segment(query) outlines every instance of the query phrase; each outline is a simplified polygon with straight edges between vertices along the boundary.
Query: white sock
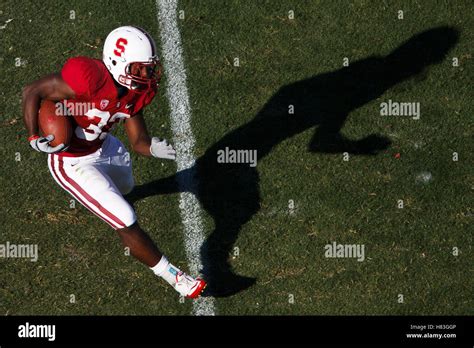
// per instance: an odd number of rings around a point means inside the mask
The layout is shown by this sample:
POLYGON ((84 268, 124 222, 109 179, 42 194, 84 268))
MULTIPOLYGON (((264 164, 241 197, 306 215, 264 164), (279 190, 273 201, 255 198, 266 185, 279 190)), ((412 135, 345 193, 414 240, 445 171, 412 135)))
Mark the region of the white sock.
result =
POLYGON ((164 255, 163 255, 158 264, 153 267, 151 267, 151 269, 156 275, 161 277, 167 282, 174 287, 176 283, 176 276, 180 271, 179 269, 171 264, 164 255))

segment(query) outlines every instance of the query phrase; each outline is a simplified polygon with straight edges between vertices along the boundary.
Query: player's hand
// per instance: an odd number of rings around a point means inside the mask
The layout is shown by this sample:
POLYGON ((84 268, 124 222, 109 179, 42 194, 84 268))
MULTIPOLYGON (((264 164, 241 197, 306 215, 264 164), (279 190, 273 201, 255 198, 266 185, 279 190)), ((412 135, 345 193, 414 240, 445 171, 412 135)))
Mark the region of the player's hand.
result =
POLYGON ((156 137, 153 137, 151 142, 150 151, 151 155, 157 158, 161 158, 175 160, 176 158, 176 152, 173 147, 172 145, 168 144, 168 142, 164 139, 162 140, 156 137))
POLYGON ((40 136, 32 137, 30 139, 30 144, 33 149, 39 152, 42 152, 50 154, 59 152, 65 149, 66 145, 62 143, 54 147, 48 144, 53 140, 54 140, 54 135, 49 135, 46 137, 38 137, 40 136))

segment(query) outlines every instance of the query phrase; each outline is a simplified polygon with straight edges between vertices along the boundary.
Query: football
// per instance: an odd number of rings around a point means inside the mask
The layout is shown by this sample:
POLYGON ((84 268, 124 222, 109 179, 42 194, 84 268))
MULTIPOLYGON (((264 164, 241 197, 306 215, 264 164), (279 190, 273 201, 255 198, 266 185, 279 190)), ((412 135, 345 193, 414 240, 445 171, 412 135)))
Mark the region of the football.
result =
POLYGON ((70 117, 62 111, 66 109, 60 106, 58 108, 55 102, 48 100, 43 100, 40 107, 38 119, 38 123, 41 135, 46 136, 52 134, 55 138, 49 143, 53 147, 63 143, 67 146, 69 145, 72 135, 72 126, 70 117))

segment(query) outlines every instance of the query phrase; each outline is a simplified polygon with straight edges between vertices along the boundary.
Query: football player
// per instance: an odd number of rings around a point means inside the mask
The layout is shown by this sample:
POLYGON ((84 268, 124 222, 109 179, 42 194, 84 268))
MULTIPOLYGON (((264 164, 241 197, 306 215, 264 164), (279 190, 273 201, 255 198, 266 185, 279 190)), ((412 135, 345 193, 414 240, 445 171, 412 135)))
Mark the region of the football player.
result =
POLYGON ((190 298, 198 298, 206 284, 204 280, 187 275, 169 262, 139 225, 133 207, 122 197, 134 188, 130 154, 120 140, 110 134, 111 129, 118 123, 123 121, 132 149, 140 155, 175 160, 175 150, 165 140, 149 136, 141 110, 154 99, 160 77, 160 65, 154 41, 149 34, 140 28, 131 26, 123 26, 112 31, 105 40, 102 60, 85 57, 77 57, 67 60, 60 73, 50 74, 24 87, 22 104, 24 121, 29 136, 28 141, 34 150, 48 154, 48 166, 55 181, 88 209, 116 230, 124 246, 130 249, 131 254, 170 284, 183 296, 190 298), (61 144, 53 147, 48 143, 54 139, 54 135, 40 136, 38 130, 38 111, 42 99, 61 102, 67 106, 72 117, 73 134, 69 145, 61 144))

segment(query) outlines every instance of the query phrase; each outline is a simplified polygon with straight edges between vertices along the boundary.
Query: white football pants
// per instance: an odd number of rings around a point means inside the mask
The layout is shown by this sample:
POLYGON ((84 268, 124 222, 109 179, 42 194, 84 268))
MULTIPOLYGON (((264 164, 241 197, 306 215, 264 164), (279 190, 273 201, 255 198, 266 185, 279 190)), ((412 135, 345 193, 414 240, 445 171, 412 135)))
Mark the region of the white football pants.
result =
POLYGON ((53 154, 48 155, 48 164, 51 174, 58 184, 88 209, 115 229, 127 227, 136 222, 136 216, 134 210, 122 195, 132 191, 134 184, 130 155, 120 140, 109 134, 100 149, 89 155, 78 157, 64 157, 53 154))

